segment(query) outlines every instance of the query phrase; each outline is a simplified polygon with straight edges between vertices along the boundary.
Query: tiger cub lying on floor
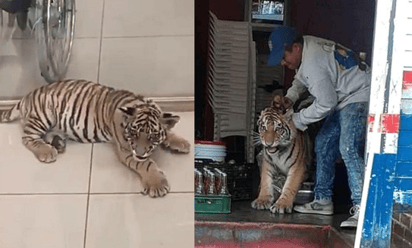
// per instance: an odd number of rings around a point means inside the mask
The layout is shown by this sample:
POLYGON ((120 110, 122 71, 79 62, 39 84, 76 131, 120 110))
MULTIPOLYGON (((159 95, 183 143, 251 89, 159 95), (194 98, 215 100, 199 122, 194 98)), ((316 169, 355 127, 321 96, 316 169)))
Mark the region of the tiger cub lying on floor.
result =
POLYGON ((80 142, 114 142, 117 146, 117 153, 122 163, 139 174, 144 188, 143 193, 153 197, 160 197, 165 195, 169 192, 170 188, 164 173, 160 170, 150 156, 157 146, 162 145, 178 152, 189 153, 190 145, 188 141, 170 131, 179 120, 179 116, 163 113, 159 107, 152 101, 125 90, 118 90, 85 80, 66 80, 47 85, 35 90, 22 98, 11 110, 3 112, 0 116, 0 122, 10 122, 20 118, 23 129, 23 144, 42 162, 49 163, 55 161, 58 153, 63 153, 66 145, 66 138, 80 142))
POLYGON ((293 201, 302 183, 307 177, 307 170, 312 160, 309 144, 309 139, 306 134, 296 129, 292 121, 293 109, 293 104, 290 99, 279 96, 275 96, 271 107, 262 110, 258 121, 259 141, 263 146, 262 152, 263 156, 260 170, 261 172, 260 189, 258 197, 251 204, 253 209, 270 209, 271 212, 276 213, 292 213, 293 201), (275 179, 279 178, 280 174, 286 175, 286 181, 282 182, 280 196, 275 191, 275 179))

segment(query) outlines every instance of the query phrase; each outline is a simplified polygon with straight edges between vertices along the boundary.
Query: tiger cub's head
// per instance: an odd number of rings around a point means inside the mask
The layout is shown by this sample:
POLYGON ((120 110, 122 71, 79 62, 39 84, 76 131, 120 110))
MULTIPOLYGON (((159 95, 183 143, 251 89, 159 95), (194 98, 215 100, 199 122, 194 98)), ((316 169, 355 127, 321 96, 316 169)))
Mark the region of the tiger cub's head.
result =
POLYGON ((261 113, 257 123, 258 127, 259 134, 259 138, 256 142, 263 145, 269 153, 276 153, 280 148, 288 146, 292 142, 296 132, 296 130, 291 122, 293 111, 293 103, 290 99, 277 95, 274 99, 272 103, 272 107, 267 108, 261 111, 261 113))
POLYGON ((180 117, 169 113, 163 113, 157 105, 152 100, 145 100, 145 102, 141 104, 122 107, 119 109, 124 113, 123 129, 124 127, 124 138, 128 143, 133 154, 134 159, 138 161, 143 161, 149 158, 157 146, 164 142, 167 136, 167 130, 171 129, 180 119, 180 117))

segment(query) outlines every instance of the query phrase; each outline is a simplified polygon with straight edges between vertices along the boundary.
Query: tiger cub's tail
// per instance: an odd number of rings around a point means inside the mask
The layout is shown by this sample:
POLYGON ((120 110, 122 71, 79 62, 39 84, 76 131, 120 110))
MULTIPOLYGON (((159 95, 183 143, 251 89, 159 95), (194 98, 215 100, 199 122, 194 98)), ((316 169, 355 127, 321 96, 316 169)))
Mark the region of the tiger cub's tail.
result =
POLYGON ((0 109, 0 123, 12 122, 20 118, 19 104, 17 104, 12 107, 12 108, 8 110, 4 110, 0 109))

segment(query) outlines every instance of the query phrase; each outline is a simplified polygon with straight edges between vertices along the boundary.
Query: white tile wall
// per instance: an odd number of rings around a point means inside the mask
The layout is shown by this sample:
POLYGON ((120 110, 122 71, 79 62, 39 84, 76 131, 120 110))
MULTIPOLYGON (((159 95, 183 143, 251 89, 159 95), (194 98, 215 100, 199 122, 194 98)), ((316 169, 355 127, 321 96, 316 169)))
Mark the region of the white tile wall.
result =
MULTIPOLYGON (((45 82, 41 76, 37 60, 36 61, 35 41, 32 39, 2 39, 0 42, 0 98, 5 97, 22 96, 34 89, 41 86, 45 82)), ((4 34, 8 32, 1 32, 4 34)))
POLYGON ((193 36, 194 32, 193 26, 194 24, 194 0, 165 0, 147 1, 125 0, 105 0, 105 9, 103 33, 104 37, 131 37, 154 36, 193 36))
MULTIPOLYGON (((194 0, 162 0, 152 1, 130 0, 77 0, 76 27, 74 45, 67 78, 78 78, 96 81, 116 88, 129 90, 149 96, 194 96, 194 0)), ((3 12, 4 23, 1 27, 0 62, 0 100, 5 97, 20 96, 46 83, 41 77, 35 54, 35 43, 27 30, 24 34, 17 28, 17 23, 11 29, 7 25, 7 13, 3 12)))
POLYGON ((104 0, 76 0, 76 31, 75 38, 100 38, 101 34, 102 21, 104 0))
POLYGON ((76 39, 73 47, 72 54, 69 67, 66 76, 68 78, 84 79, 88 80, 97 81, 98 77, 99 53, 100 48, 99 47, 101 42, 99 38, 87 38, 83 39, 76 39))
POLYGON ((114 38, 103 39, 102 53, 100 69, 100 83, 130 90, 148 96, 193 96, 194 88, 194 67, 193 63, 194 39, 190 36, 177 36, 155 37, 114 38))

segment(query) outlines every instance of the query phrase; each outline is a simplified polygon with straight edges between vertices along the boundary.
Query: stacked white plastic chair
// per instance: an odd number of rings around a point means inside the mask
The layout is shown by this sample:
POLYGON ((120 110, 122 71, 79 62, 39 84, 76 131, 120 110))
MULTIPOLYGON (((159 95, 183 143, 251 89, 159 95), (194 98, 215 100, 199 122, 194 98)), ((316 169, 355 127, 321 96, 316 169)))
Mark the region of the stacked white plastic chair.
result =
POLYGON ((210 34, 209 47, 209 70, 208 74, 209 88, 209 100, 213 110, 215 119, 214 134, 215 140, 230 136, 246 136, 246 157, 248 162, 252 163, 254 159, 254 149, 251 135, 250 134, 254 128, 255 122, 255 107, 256 76, 255 68, 256 58, 255 45, 252 39, 252 33, 250 25, 246 22, 228 21, 218 20, 216 16, 210 12, 211 18, 209 30, 210 34))

